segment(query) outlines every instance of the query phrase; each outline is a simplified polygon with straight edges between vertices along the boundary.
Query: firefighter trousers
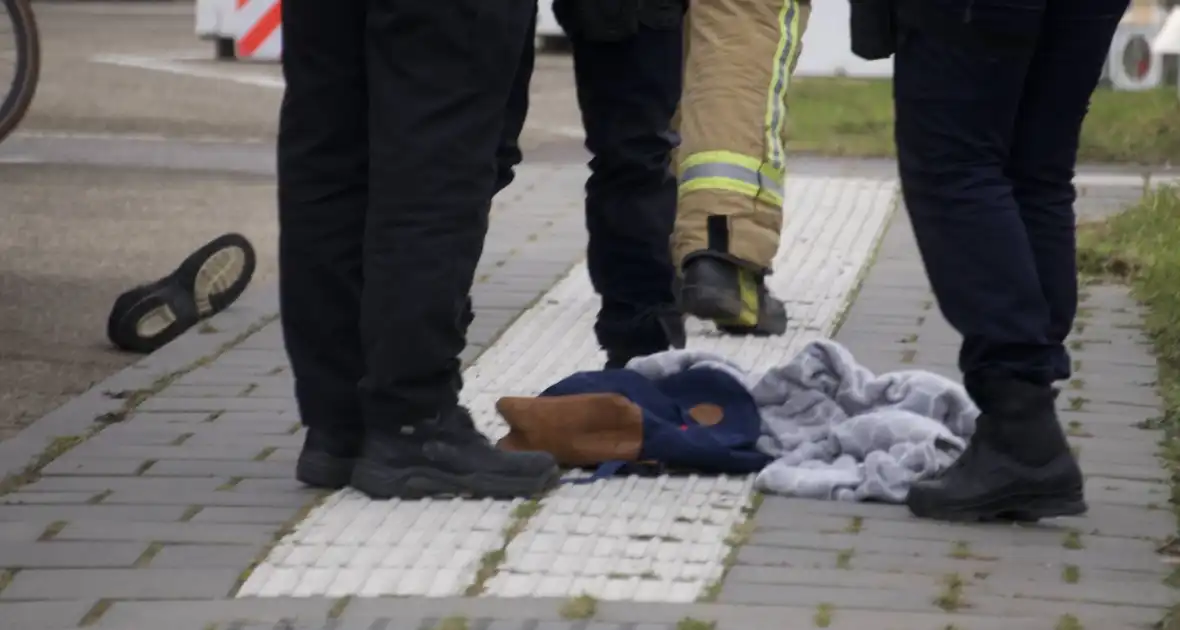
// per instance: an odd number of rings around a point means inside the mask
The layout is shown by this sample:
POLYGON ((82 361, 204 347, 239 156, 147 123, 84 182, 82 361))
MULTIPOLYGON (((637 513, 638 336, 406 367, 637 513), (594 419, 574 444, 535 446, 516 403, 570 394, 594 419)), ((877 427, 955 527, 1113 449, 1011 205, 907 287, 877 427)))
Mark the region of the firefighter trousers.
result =
POLYGON ((691 0, 685 34, 684 82, 678 125, 681 140, 677 160, 679 202, 672 240, 673 262, 679 266, 688 255, 707 250, 725 256, 757 270, 769 270, 779 245, 783 216, 783 186, 786 163, 787 94, 810 12, 810 0, 691 0))

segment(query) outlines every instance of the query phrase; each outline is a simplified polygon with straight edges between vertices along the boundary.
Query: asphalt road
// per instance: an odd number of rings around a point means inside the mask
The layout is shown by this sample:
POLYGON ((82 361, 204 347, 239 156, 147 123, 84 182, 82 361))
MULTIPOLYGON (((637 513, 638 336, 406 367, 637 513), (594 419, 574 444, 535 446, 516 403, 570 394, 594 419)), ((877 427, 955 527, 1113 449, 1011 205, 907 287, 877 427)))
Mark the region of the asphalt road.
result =
MULTIPOLYGON (((250 236, 260 255, 255 287, 274 280, 275 222, 272 145, 281 91, 275 84, 280 75, 277 64, 212 62, 212 44, 194 38, 194 8, 191 2, 35 2, 43 39, 43 73, 35 103, 20 131, 0 148, 0 339, 0 440, 138 358, 112 350, 104 336, 109 307, 120 292, 169 272, 187 253, 221 233, 234 230, 250 236), (111 64, 112 57, 166 64, 167 70, 111 64)), ((533 109, 522 144, 536 154, 578 154, 577 117, 568 57, 542 57, 534 80, 533 109)))

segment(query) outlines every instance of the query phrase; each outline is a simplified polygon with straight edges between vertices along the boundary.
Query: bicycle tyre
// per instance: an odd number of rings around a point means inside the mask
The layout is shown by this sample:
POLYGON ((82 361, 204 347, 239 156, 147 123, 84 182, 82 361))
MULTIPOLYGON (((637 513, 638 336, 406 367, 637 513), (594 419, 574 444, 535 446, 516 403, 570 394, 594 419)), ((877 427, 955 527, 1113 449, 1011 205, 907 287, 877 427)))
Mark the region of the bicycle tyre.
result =
POLYGON ((16 42, 16 71, 11 85, 0 88, 6 90, 0 103, 0 143, 9 136, 25 116, 33 100, 36 90, 41 66, 39 33, 30 0, 1 0, 11 21, 16 42))

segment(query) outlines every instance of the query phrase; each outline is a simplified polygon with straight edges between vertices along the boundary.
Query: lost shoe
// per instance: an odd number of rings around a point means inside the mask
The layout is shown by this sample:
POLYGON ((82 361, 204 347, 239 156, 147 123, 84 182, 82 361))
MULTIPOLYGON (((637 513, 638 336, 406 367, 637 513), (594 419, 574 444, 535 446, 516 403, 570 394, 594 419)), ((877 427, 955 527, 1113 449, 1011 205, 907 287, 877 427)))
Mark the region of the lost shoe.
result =
POLYGON ((444 496, 505 499, 533 497, 549 490, 559 482, 560 471, 553 457, 542 452, 512 452, 496 449, 475 426, 467 410, 460 406, 438 417, 378 434, 371 430, 366 436, 363 450, 351 477, 351 486, 374 499, 415 499, 444 496))
POLYGON ((699 318, 713 321, 722 332, 733 335, 771 336, 784 334, 787 327, 787 314, 784 304, 770 294, 765 284, 763 275, 720 257, 702 254, 690 258, 684 264, 680 298, 683 312, 699 318))
POLYGON ((111 342, 118 347, 131 352, 148 353, 156 350, 173 340, 197 323, 222 311, 239 298, 251 280, 256 264, 256 257, 253 247, 245 237, 238 234, 226 234, 208 243, 186 258, 176 270, 160 280, 134 288, 118 296, 108 319, 107 334, 111 342))
POLYGON ((1079 515, 1087 511, 1083 493, 1083 476, 1057 419, 1051 388, 1012 380, 969 388, 983 412, 968 447, 953 465, 938 477, 914 483, 908 494, 906 504, 915 516, 948 521, 982 521, 1005 520, 1031 522, 1046 518, 1079 515))
POLYGON ((244 292, 252 278, 256 265, 256 256, 253 246, 243 235, 230 233, 221 236, 208 243, 184 260, 177 270, 172 274, 185 289, 191 292, 201 319, 212 317, 234 303, 244 292))

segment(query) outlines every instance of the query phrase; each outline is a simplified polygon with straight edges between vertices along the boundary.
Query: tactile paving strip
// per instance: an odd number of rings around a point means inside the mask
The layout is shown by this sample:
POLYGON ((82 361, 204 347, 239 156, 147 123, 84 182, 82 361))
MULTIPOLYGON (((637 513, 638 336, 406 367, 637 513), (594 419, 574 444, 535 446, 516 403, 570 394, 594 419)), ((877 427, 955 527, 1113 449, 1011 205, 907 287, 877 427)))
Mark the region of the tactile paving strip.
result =
MULTIPOLYGON (((549 495, 506 549, 497 571, 485 584, 485 595, 560 597, 584 594, 608 600, 687 602, 697 599, 722 573, 729 532, 744 519, 753 478, 693 477, 616 478, 585 485, 564 485, 549 495)), ((373 502, 353 491, 340 491, 311 513, 249 577, 238 596, 460 596, 475 582, 485 554, 502 548, 518 502, 464 501, 373 502)), ((731 338, 715 334, 703 324, 690 325, 690 348, 717 351, 756 371, 784 362, 808 341, 830 334, 856 285, 893 208, 897 185, 891 180, 791 177, 786 188, 787 218, 771 290, 786 301, 792 322, 786 335, 775 338, 731 338)), ((465 373, 464 399, 481 429, 495 439, 507 431, 494 409, 496 399, 510 395, 533 395, 573 371, 600 368, 603 360, 592 331, 597 304, 584 264, 580 264, 509 328, 465 373)))

